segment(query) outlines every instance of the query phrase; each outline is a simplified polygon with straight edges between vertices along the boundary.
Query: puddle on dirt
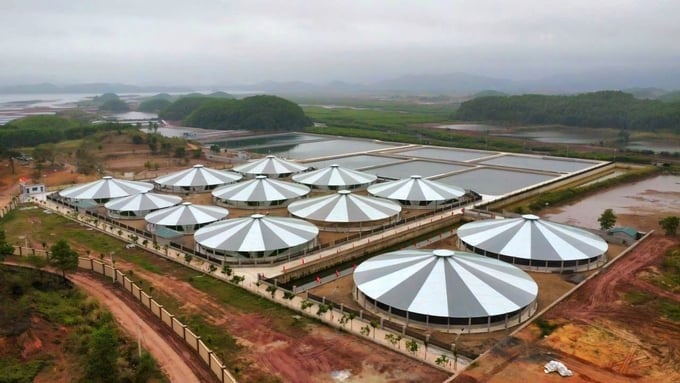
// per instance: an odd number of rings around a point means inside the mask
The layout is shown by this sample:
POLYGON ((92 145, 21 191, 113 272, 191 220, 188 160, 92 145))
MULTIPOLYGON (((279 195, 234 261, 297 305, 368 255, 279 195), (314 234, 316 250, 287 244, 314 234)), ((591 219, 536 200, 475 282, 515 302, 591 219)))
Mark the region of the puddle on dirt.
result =
POLYGON ((658 228, 657 221, 667 215, 676 215, 680 213, 680 176, 663 175, 610 189, 586 198, 569 205, 544 210, 542 217, 552 221, 591 228, 600 228, 597 220, 605 209, 611 208, 618 217, 616 226, 630 226, 642 231, 658 228))

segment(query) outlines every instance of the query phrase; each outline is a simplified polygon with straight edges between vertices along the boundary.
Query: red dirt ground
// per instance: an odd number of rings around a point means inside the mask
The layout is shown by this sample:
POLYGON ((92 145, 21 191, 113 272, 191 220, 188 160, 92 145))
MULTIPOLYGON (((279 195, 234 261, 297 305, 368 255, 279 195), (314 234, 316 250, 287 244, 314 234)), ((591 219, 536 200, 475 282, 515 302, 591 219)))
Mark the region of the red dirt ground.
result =
POLYGON ((623 300, 623 294, 629 291, 642 291, 680 303, 680 294, 668 292, 638 277, 640 273, 646 272, 660 263, 666 250, 678 244, 677 239, 656 235, 641 244, 633 251, 594 278, 587 282, 571 296, 546 313, 542 318, 561 326, 548 336, 541 339, 537 326, 533 325, 506 339, 481 358, 477 364, 456 378, 455 382, 549 382, 562 380, 557 374, 547 375, 542 372, 542 365, 552 359, 562 360, 574 373, 569 382, 680 382, 680 323, 668 320, 647 307, 630 305, 623 300))
POLYGON ((308 383, 323 382, 333 382, 330 373, 336 370, 350 370, 351 378, 346 382, 441 382, 449 376, 445 373, 370 342, 315 323, 308 324, 305 331, 277 328, 276 321, 260 313, 240 313, 227 310, 208 294, 196 289, 188 283, 178 279, 171 275, 160 275, 143 270, 121 260, 116 262, 117 266, 123 269, 134 268, 136 277, 141 277, 155 286, 163 286, 163 291, 178 300, 185 303, 183 308, 202 316, 206 321, 223 328, 235 337, 244 348, 241 356, 251 371, 243 371, 238 381, 245 382, 259 382, 263 377, 258 378, 258 370, 270 376, 276 376, 284 382, 308 383))

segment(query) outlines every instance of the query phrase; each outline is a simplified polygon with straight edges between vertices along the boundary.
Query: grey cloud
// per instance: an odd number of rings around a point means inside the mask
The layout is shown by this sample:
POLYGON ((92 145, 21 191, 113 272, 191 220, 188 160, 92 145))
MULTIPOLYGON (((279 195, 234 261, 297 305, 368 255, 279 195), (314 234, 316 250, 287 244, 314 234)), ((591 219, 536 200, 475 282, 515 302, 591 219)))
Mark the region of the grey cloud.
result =
POLYGON ((606 66, 679 69, 680 45, 674 41, 680 34, 680 2, 674 1, 502 1, 498 0, 460 1, 239 1, 233 0, 77 1, 24 0, 0 5, 0 49, 4 58, 0 63, 0 82, 8 83, 29 78, 64 82, 109 81, 150 83, 203 84, 254 82, 270 79, 320 81, 335 80, 364 81, 411 73, 440 73, 459 71, 513 78, 549 75, 562 71, 575 72, 606 66))

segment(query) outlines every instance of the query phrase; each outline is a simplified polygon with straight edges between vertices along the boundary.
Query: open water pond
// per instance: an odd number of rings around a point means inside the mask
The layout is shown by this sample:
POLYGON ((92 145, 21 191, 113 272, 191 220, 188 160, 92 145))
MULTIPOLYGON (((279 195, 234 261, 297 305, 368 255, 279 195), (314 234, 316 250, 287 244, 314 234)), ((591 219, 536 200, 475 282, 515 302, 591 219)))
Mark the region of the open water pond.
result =
POLYGON ((389 157, 365 155, 355 155, 353 156, 342 157, 329 160, 325 160, 306 163, 304 164, 317 168, 317 169, 327 167, 333 164, 337 164, 343 167, 353 169, 357 169, 380 165, 390 164, 395 162, 404 161, 389 157))
POLYGON ((421 160, 416 160, 412 161, 404 162, 394 164, 365 170, 365 172, 378 175, 380 177, 395 179, 400 179, 407 178, 413 175, 419 175, 423 177, 431 177, 437 175, 448 173, 460 170, 466 169, 469 167, 421 160))
POLYGON ((478 162, 489 165, 506 166, 534 170, 558 172, 563 172, 567 173, 582 170, 593 166, 598 163, 593 161, 560 159, 554 158, 506 155, 487 160, 478 162))
POLYGON ((467 150, 441 149, 434 148, 420 148, 418 149, 410 150, 393 153, 396 155, 419 157, 452 161, 467 161, 486 157, 498 154, 497 152, 490 152, 467 150))
POLYGON ((356 140, 333 139, 325 141, 303 143, 289 146, 259 147, 249 151, 265 154, 270 154, 285 158, 296 159, 308 159, 331 156, 361 152, 396 147, 392 144, 368 141, 356 140))
POLYGON ((496 134, 492 132, 491 134, 502 137, 521 138, 528 139, 539 142, 563 144, 596 144, 602 141, 614 139, 616 135, 608 134, 603 131, 593 131, 592 129, 576 128, 571 129, 535 129, 512 132, 513 133, 500 133, 496 134))
POLYGON ((244 138, 220 141, 215 143, 231 149, 237 149, 260 146, 269 146, 276 145, 295 144, 313 141, 324 140, 324 137, 295 133, 290 134, 272 135, 266 135, 244 138))
POLYGON ((600 228, 597 220, 605 209, 611 208, 618 217, 616 226, 630 226, 642 231, 658 229, 658 220, 669 215, 680 215, 680 176, 663 175, 606 190, 568 205, 547 209, 541 214, 544 218, 558 222, 593 228, 600 228))
POLYGON ((483 168, 481 169, 476 169, 436 179, 436 181, 461 187, 465 189, 469 189, 481 194, 492 196, 498 196, 512 192, 553 179, 554 176, 505 170, 483 168))

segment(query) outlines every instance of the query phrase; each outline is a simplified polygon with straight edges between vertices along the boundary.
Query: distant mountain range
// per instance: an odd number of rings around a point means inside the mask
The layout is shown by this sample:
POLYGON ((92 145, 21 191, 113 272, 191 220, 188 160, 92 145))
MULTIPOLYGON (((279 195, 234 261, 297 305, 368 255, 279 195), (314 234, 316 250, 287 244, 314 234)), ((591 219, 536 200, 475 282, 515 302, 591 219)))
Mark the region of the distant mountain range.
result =
MULTIPOLYGON (((557 75, 544 78, 518 81, 463 73, 407 75, 377 82, 355 83, 336 81, 320 84, 298 81, 281 82, 268 81, 252 84, 222 84, 204 88, 284 95, 331 95, 335 96, 401 94, 469 96, 482 92, 497 92, 509 94, 535 93, 546 94, 565 94, 589 92, 599 90, 620 90, 629 91, 639 98, 661 98, 672 89, 680 89, 680 71, 670 70, 647 71, 614 69, 608 70, 601 69, 582 73, 557 75)), ((0 94, 33 93, 136 93, 163 92, 191 92, 191 88, 183 86, 139 86, 123 84, 97 83, 58 86, 50 83, 27 85, 0 86, 0 94)))
POLYGON ((188 92, 193 90, 193 88, 177 86, 138 86, 125 84, 111 83, 93 83, 66 85, 57 85, 50 83, 40 83, 38 84, 12 85, 4 86, 0 86, 0 94, 37 94, 80 93, 90 93, 94 94, 101 93, 127 93, 180 92, 188 92))

